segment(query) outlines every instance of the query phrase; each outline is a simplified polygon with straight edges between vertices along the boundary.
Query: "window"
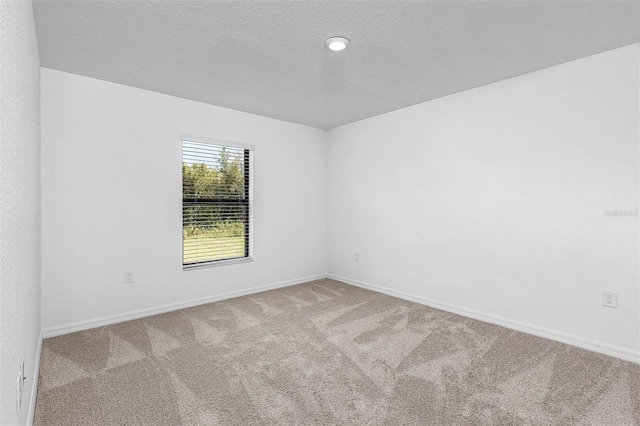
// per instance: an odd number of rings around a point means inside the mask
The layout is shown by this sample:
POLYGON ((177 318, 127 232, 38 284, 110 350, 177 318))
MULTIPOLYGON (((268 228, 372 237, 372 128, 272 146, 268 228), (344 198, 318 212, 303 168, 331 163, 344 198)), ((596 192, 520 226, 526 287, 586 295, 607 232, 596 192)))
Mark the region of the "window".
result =
POLYGON ((216 265, 233 262, 251 260, 252 254, 252 161, 253 146, 249 145, 207 139, 183 135, 182 140, 183 255, 183 265, 185 269, 207 265, 216 265))

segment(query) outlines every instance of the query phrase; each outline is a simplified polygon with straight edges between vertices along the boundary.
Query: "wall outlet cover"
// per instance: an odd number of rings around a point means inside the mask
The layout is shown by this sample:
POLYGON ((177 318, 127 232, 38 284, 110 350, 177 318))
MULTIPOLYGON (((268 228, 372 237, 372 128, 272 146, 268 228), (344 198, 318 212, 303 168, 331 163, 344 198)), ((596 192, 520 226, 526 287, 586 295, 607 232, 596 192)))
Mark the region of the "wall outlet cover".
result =
POLYGON ((607 307, 616 308, 618 307, 618 301, 617 292, 604 290, 602 292, 602 305, 607 307))

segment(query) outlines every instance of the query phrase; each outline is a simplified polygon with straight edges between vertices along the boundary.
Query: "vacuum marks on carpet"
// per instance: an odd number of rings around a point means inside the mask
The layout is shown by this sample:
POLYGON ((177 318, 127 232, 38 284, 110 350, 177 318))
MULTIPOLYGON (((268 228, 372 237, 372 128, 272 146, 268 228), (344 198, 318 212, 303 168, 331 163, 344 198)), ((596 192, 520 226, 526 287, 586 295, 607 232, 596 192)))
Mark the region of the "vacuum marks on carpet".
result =
POLYGON ((321 280, 47 339, 43 345, 34 425, 471 425, 475 426, 506 425, 640 425, 640 366, 632 363, 412 303, 331 280, 321 280))

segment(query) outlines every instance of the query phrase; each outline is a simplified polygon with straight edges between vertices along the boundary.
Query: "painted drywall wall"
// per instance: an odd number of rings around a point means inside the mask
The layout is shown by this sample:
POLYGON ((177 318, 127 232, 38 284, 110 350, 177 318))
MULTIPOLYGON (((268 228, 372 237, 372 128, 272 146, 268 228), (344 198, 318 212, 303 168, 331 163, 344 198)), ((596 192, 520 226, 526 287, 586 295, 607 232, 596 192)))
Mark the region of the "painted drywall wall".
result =
POLYGON ((299 280, 326 273, 326 151, 323 131, 317 129, 43 68, 42 73, 42 238, 43 255, 42 312, 44 330, 68 330, 67 326, 193 300, 249 290, 255 287, 299 280), (254 144, 254 262, 183 271, 181 260, 182 251, 181 146, 181 134, 254 144), (135 283, 123 284, 124 271, 134 271, 135 283))
POLYGON ((2 1, 0 5, 0 425, 27 424, 33 390, 37 380, 35 368, 40 341, 40 86, 40 66, 31 1, 2 1), (25 362, 25 379, 20 413, 16 412, 16 386, 21 359, 25 362))
POLYGON ((638 127, 639 59, 638 44, 571 62, 330 130, 328 134, 328 257, 330 274, 447 306, 537 328, 550 330, 577 340, 592 341, 628 355, 638 354, 639 297, 638 260, 639 250, 638 217, 606 217, 605 209, 638 210, 638 127), (601 289, 618 291, 619 307, 614 309, 601 306, 601 289))

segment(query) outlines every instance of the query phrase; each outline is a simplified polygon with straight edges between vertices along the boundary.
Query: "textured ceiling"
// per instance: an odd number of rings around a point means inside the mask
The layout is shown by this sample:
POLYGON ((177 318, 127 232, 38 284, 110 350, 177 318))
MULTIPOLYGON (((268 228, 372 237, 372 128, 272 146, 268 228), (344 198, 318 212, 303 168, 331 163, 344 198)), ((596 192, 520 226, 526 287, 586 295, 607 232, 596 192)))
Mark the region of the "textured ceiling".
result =
POLYGON ((555 1, 541 2, 515 1, 510 2, 478 1, 468 2, 382 1, 37 1, 33 4, 42 66, 325 129, 340 125, 600 52, 640 41, 640 2, 555 1), (348 50, 332 53, 323 46, 326 38, 340 34, 352 40, 348 50))

